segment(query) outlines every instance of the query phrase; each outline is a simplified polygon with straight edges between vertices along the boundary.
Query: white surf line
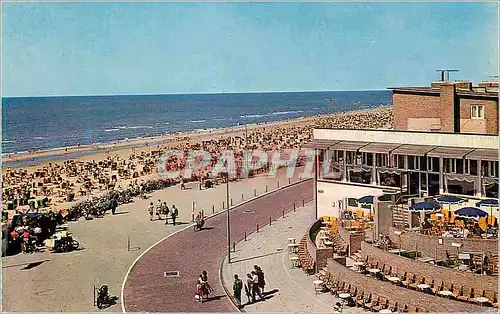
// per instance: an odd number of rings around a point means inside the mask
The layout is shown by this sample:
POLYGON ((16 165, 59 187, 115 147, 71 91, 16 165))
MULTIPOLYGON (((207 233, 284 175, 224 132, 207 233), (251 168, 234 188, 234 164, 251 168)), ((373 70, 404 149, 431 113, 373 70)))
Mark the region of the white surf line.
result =
MULTIPOLYGON (((139 260, 141 258, 149 251, 157 245, 163 241, 178 233, 188 229, 192 227, 194 223, 189 224, 189 225, 174 232, 161 239, 148 248, 137 257, 128 269, 121 287, 120 298, 122 310, 123 313, 126 313, 125 307, 124 296, 124 288, 129 275, 131 271, 136 264, 139 260)), ((266 196, 270 194, 284 189, 304 182, 311 179, 304 179, 298 181, 270 191, 261 195, 256 196, 249 199, 233 206, 225 210, 222 210, 207 217, 207 220, 218 215, 226 212, 240 206, 259 198, 266 196)))

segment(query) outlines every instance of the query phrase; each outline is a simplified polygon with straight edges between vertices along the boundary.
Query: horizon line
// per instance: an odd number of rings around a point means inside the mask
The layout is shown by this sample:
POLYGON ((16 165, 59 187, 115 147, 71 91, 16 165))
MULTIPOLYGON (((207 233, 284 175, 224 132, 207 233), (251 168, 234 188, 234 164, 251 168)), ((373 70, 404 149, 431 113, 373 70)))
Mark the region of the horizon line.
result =
POLYGON ((387 89, 363 89, 355 90, 357 89, 349 90, 308 90, 286 91, 254 91, 232 92, 209 92, 187 93, 155 93, 133 94, 103 94, 81 95, 49 95, 27 96, 9 96, 1 95, 0 98, 39 98, 62 97, 101 97, 124 96, 163 96, 186 95, 212 95, 235 94, 261 94, 292 93, 321 92, 352 92, 375 91, 391 91, 387 89))

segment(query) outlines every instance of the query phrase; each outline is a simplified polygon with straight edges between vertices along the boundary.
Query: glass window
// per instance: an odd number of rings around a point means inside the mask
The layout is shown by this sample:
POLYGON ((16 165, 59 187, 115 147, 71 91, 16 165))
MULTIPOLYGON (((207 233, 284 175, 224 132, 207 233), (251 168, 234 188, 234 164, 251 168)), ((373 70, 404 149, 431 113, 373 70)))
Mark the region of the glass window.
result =
POLYGON ((437 157, 428 157, 428 167, 430 172, 439 172, 439 158, 437 157))
POLYGON ((398 155, 397 163, 398 163, 397 165, 398 169, 404 169, 405 167, 405 156, 403 155, 398 155))
POLYGON ((471 105, 471 119, 484 119, 484 106, 482 105, 471 105))
POLYGON ((424 156, 420 156, 422 157, 419 157, 420 161, 420 169, 421 171, 425 171, 427 170, 427 166, 426 159, 424 156))
POLYGON ((456 159, 456 173, 462 174, 464 173, 463 169, 464 171, 464 160, 462 159, 456 159))
POLYGON ((415 157, 413 156, 409 156, 407 157, 408 159, 408 169, 412 170, 415 169, 415 157))
POLYGON ((373 153, 363 153, 363 163, 364 165, 373 166, 373 153))
POLYGON ((469 160, 469 174, 472 175, 476 175, 478 174, 477 167, 478 164, 476 160, 469 160))

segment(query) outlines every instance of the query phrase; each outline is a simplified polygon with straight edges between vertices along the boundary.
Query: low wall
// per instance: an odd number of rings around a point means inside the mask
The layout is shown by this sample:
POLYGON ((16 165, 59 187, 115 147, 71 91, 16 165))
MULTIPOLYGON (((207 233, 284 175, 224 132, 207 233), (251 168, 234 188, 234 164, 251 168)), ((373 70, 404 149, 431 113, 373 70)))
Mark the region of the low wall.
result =
POLYGON ((333 254, 333 248, 318 248, 315 242, 316 236, 322 226, 322 221, 323 220, 319 219, 308 228, 307 233, 307 250, 310 255, 314 260, 316 264, 315 271, 317 272, 321 269, 327 266, 327 259, 332 258, 333 254))
POLYGON ((393 266, 393 271, 413 273, 418 276, 422 276, 426 278, 426 282, 430 282, 434 278, 436 286, 442 281, 447 284, 453 284, 455 287, 464 286, 464 291, 469 291, 472 286, 479 295, 483 290, 498 291, 498 277, 494 276, 484 276, 465 272, 461 272, 445 267, 433 265, 393 254, 372 246, 369 243, 363 242, 361 252, 363 259, 369 255, 370 260, 377 261, 382 264, 387 264, 393 266))
POLYGON ((328 271, 337 278, 340 278, 346 282, 357 287, 358 291, 362 291, 366 293, 372 293, 372 298, 387 298, 392 301, 396 301, 400 305, 406 304, 413 307, 425 308, 427 311, 438 312, 481 312, 488 308, 475 305, 456 301, 412 290, 392 284, 386 281, 378 280, 371 276, 367 276, 357 272, 352 271, 329 258, 328 263, 328 271))
POLYGON ((434 236, 426 235, 414 232, 405 232, 399 236, 393 233, 397 229, 393 228, 389 228, 389 237, 394 247, 399 247, 401 238, 401 248, 405 250, 412 251, 418 250, 425 257, 435 257, 439 260, 442 260, 446 258, 446 249, 449 253, 456 254, 457 252, 457 247, 453 247, 451 243, 460 243, 464 245, 460 248, 460 252, 480 252, 497 254, 498 250, 498 239, 471 239, 449 238, 443 238, 443 243, 441 246, 438 242, 439 238, 434 236))
POLYGON ((340 236, 343 240, 348 246, 348 254, 349 256, 361 249, 361 244, 365 239, 365 233, 364 231, 360 232, 352 232, 345 229, 342 225, 342 221, 338 219, 338 232, 340 236))

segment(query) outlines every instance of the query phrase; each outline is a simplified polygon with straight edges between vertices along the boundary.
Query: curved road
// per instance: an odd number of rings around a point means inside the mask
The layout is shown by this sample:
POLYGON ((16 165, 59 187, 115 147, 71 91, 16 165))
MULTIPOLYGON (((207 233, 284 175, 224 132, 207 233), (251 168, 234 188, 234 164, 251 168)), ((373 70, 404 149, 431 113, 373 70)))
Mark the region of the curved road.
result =
MULTIPOLYGON (((140 258, 130 272, 124 286, 123 300, 125 311, 130 312, 237 312, 226 294, 219 277, 220 265, 227 252, 227 218, 226 214, 220 214, 206 221, 206 229, 196 233, 190 228, 175 234, 154 247, 140 258), (213 299, 208 302, 200 303, 194 300, 197 279, 202 270, 207 270, 209 281, 214 289, 213 299), (179 271, 179 277, 164 278, 163 271, 179 271)), ((250 233, 254 231, 257 224, 264 225, 269 222, 269 217, 275 219, 281 216, 283 210, 288 211, 293 208, 293 203, 302 205, 303 198, 307 202, 313 200, 313 180, 309 180, 290 186, 237 207, 231 209, 231 240, 237 243, 244 238, 244 232, 250 233)))

